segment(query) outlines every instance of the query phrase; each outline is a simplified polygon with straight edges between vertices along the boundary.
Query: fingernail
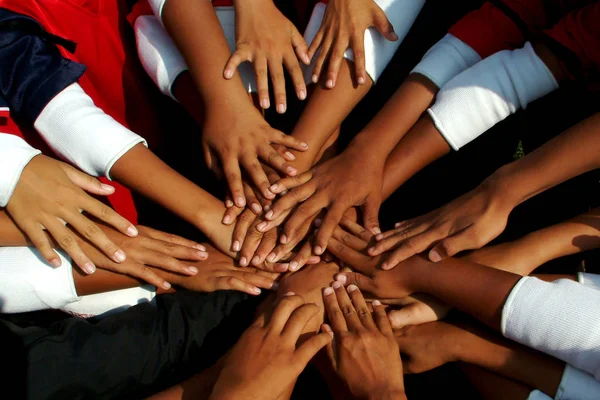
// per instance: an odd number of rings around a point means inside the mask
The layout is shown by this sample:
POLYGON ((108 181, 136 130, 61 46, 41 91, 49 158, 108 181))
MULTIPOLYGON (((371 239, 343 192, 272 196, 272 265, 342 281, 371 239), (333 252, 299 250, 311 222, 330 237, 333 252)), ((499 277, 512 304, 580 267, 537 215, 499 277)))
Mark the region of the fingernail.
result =
POLYGON ((373 300, 372 305, 375 306, 380 306, 383 304, 378 300, 373 300))
POLYGON ((56 258, 55 258, 51 260, 50 259, 50 264, 55 267, 60 267, 61 265, 61 260, 56 258))
POLYGON ((277 191, 278 185, 276 184, 274 184, 270 186, 269 189, 271 191, 275 193, 276 189, 277 191))
POLYGON ((266 211, 270 211, 271 210, 271 206, 268 204, 266 205, 265 205, 263 209, 266 211))
POLYGON ((381 266, 381 267, 383 270, 387 270, 389 269, 389 265, 387 263, 383 263, 381 266))
POLYGON ((138 231, 136 227, 132 225, 127 229, 127 235, 131 237, 134 237, 138 235, 138 231))
POLYGON ((170 283, 165 281, 163 284, 163 288, 167 290, 171 288, 171 284, 170 283))
POLYGON ((257 225, 257 229, 262 232, 266 227, 267 226, 267 222, 261 222, 261 223, 257 225))
POLYGON ((101 183, 101 189, 106 192, 112 193, 116 190, 115 189, 113 186, 101 183))
POLYGON ((83 265, 83 267, 84 271, 88 274, 92 274, 96 271, 96 267, 93 263, 89 262, 88 262, 83 265))
POLYGON ((126 259, 126 254, 121 250, 119 250, 114 253, 114 255, 115 259, 119 262, 124 262, 126 259))
POLYGON ((279 283, 277 282, 273 282, 272 286, 271 287, 272 290, 277 290, 279 287, 279 283))
POLYGON ((430 260, 433 262, 438 262, 442 259, 439 253, 435 250, 431 250, 429 256, 430 260))
POLYGON ((277 112, 281 114, 285 113, 286 109, 286 106, 284 104, 281 104, 277 105, 277 112))
POLYGON ((336 277, 336 281, 342 283, 340 284, 345 285, 347 281, 347 276, 345 275, 339 275, 337 276, 336 277))
POLYGON ((358 83, 359 85, 363 85, 365 82, 364 76, 363 78, 362 76, 358 78, 358 83))
POLYGON ((343 286, 342 285, 339 281, 334 281, 332 285, 333 288, 335 289, 339 289, 343 286))
POLYGON ((260 258, 259 256, 255 256, 252 260, 252 264, 256 266, 257 265, 260 263, 260 258))
POLYGON ((308 148, 308 143, 304 142, 301 142, 301 147, 306 148, 308 148))
POLYGON ((310 56, 309 58, 308 54, 303 54, 302 57, 303 62, 307 65, 310 64, 310 56))
POLYGON ((233 73, 230 69, 226 69, 228 70, 225 70, 224 75, 226 79, 230 79, 233 75, 233 73))
POLYGON ((236 242, 235 240, 232 246, 233 251, 237 252, 240 251, 241 247, 241 246, 240 242, 236 240, 236 242))
POLYGON ((289 265, 290 264, 276 264, 278 265, 273 268, 275 269, 279 272, 283 273, 288 271, 289 265))
POLYGON ((274 262, 276 257, 276 253, 275 252, 271 252, 267 257, 267 260, 270 262, 274 262))
POLYGON ((318 218, 314 220, 314 223, 315 227, 320 227, 322 224, 322 219, 318 219, 318 218))
POLYGON ((245 206, 245 199, 242 197, 237 197, 236 200, 236 205, 241 208, 245 206))
POLYGON ((323 252, 324 251, 321 246, 316 246, 314 249, 314 253, 317 255, 321 255, 323 252))
POLYGON ((287 151, 284 153, 289 160, 292 161, 296 159, 295 155, 289 151, 287 151))
POLYGON ((206 252, 206 247, 202 245, 198 244, 197 244, 192 247, 201 251, 206 252))
POLYGON ((325 332, 329 334, 332 338, 334 337, 334 333, 328 325, 324 325, 324 327, 323 328, 325 332))
POLYGON ((396 33, 394 32, 393 31, 390 35, 393 40, 398 40, 398 37, 396 33))
POLYGON ((334 83, 332 79, 328 79, 326 82, 326 87, 331 89, 332 87, 333 89, 334 83))
POLYGON ((262 209, 259 204, 253 203, 251 206, 252 210, 256 213, 260 213, 262 210, 262 209))
POLYGON ((208 253, 204 251, 197 251, 196 254, 196 256, 200 258, 200 259, 204 259, 208 258, 208 253))
POLYGON ((288 239, 286 235, 282 234, 280 238, 280 242, 283 244, 287 244, 288 243, 288 239))
POLYGON ((298 98, 301 100, 305 100, 306 98, 306 91, 302 90, 301 89, 298 93, 298 98))
POLYGON ((265 218, 270 220, 272 219, 274 215, 274 211, 271 210, 270 212, 269 210, 265 216, 265 218))
POLYGON ((198 269, 195 267, 191 266, 187 268, 187 270, 189 273, 194 274, 194 275, 198 273, 198 269))
POLYGON ((381 234, 381 231, 379 227, 376 227, 372 228, 372 233, 376 234, 377 235, 381 234))
POLYGON ((231 208, 234 204, 231 200, 227 199, 225 202, 225 204, 227 208, 231 208))
POLYGON ((240 265, 245 266, 247 266, 248 262, 246 257, 242 257, 240 260, 240 265))
POLYGON ((297 171, 296 169, 290 166, 286 168, 287 174, 292 176, 296 175, 297 171))
POLYGON ((314 74, 313 74, 311 78, 311 80, 313 83, 317 83, 318 81, 318 75, 314 74))
POLYGON ((289 266, 289 270, 292 271, 296 271, 298 269, 299 265, 300 264, 296 261, 292 261, 289 266))
POLYGON ((351 293, 357 290, 359 288, 356 285, 352 284, 353 285, 349 285, 347 289, 348 292, 351 293))
POLYGON ((261 289, 260 289, 256 287, 254 287, 253 290, 254 293, 259 294, 261 293, 261 289))
POLYGON ((285 297, 286 295, 286 297, 295 295, 295 293, 290 291, 291 292, 286 292, 288 293, 284 294, 285 297))
POLYGON ((231 221, 231 217, 229 215, 225 215, 227 216, 224 216, 223 221, 224 224, 229 224, 231 221))
POLYGON ((402 224, 399 222, 397 223, 395 223, 394 227, 397 228, 402 224))
POLYGON ((323 294, 326 296, 328 296, 332 294, 333 293, 333 289, 330 287, 328 287, 324 289, 323 294))
POLYGON ((261 107, 264 109, 268 109, 270 107, 270 103, 269 99, 266 98, 261 100, 261 107))
POLYGON ((376 235, 376 240, 380 240, 383 239, 384 235, 381 233, 380 233, 376 235))

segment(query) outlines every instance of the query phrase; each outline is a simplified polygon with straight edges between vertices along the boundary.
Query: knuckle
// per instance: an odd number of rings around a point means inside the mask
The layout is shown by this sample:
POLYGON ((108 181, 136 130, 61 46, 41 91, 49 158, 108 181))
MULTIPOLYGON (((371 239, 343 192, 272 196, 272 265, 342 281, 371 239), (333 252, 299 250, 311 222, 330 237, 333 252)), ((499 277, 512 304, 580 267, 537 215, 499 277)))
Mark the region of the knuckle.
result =
POLYGON ((73 247, 75 244, 75 240, 72 236, 68 235, 65 235, 60 238, 59 242, 61 245, 61 247, 65 248, 65 249, 73 247))
POLYGON ((369 310, 366 307, 362 306, 356 310, 357 314, 361 319, 364 318, 368 317, 370 314, 369 310))
POLYGON ((353 307, 349 304, 345 304, 341 306, 341 310, 343 314, 347 317, 347 316, 351 316, 355 312, 353 307))
POLYGON ((84 235, 88 238, 90 238, 94 236, 99 233, 99 229, 96 224, 90 223, 86 225, 84 229, 84 235))
POLYGON ((102 205, 99 210, 99 216, 101 219, 106 218, 108 218, 111 214, 113 210, 109 207, 105 205, 102 205))

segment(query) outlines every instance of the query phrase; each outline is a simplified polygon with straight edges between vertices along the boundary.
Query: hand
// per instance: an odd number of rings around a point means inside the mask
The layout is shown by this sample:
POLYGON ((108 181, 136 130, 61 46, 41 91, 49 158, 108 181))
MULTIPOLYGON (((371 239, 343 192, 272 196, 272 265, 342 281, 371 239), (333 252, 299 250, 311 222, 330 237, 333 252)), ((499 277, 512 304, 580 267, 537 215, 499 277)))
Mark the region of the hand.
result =
POLYGON ((317 83, 325 61, 329 56, 329 64, 326 84, 326 88, 334 88, 342 60, 346 50, 351 46, 354 55, 356 82, 363 85, 366 81, 364 39, 366 30, 374 25, 386 39, 392 41, 399 40, 393 28, 382 9, 372 0, 329 0, 327 6, 321 26, 308 51, 311 60, 319 48, 322 48, 316 62, 312 78, 313 83, 317 83))
POLYGON ((270 183, 260 163, 259 158, 263 160, 278 171, 290 176, 296 175, 296 169, 287 163, 286 159, 277 152, 273 145, 280 144, 301 151, 307 150, 308 145, 292 137, 270 127, 258 111, 246 98, 235 104, 235 99, 231 99, 231 104, 217 106, 213 105, 207 113, 203 128, 202 143, 204 154, 208 167, 218 172, 221 167, 226 177, 233 202, 240 208, 245 207, 246 203, 242 182, 240 164, 244 168, 254 185, 258 187, 265 198, 273 200, 274 196, 269 190, 270 183))
POLYGON ((396 309, 389 311, 388 316, 391 324, 394 329, 399 329, 409 325, 417 325, 440 320, 448 314, 451 309, 449 305, 434 297, 426 294, 417 293, 402 299, 398 299, 392 302, 396 306, 401 305, 401 309, 396 309))
POLYGON ((445 322, 432 322, 424 324, 408 326, 394 331, 394 335, 403 357, 404 372, 411 374, 425 372, 443 365, 449 362, 458 361, 458 345, 457 336, 461 334, 461 328, 445 322))
POLYGON ((366 249, 373 240, 374 236, 360 225, 348 219, 344 218, 335 230, 333 235, 328 244, 328 250, 341 261, 342 265, 351 267, 357 269, 376 270, 384 261, 386 255, 378 256, 371 256, 366 253, 366 249))
POLYGON ((219 290, 235 290, 255 296, 261 294, 261 288, 266 289, 276 289, 279 274, 259 270, 255 268, 245 267, 240 268, 235 265, 233 259, 215 249, 209 244, 204 244, 210 254, 210 258, 196 262, 192 265, 199 271, 194 275, 188 276, 177 274, 166 274, 166 276, 172 283, 187 289, 202 292, 213 292, 219 290))
POLYGON ((39 154, 27 164, 22 173, 11 198, 5 208, 18 227, 26 234, 33 244, 50 264, 56 267, 60 266, 61 262, 44 230, 45 228, 54 240, 69 254, 75 263, 86 273, 91 274, 96 268, 88 253, 79 247, 75 234, 64 225, 69 224, 75 232, 80 234, 117 264, 126 260, 126 255, 96 224, 81 213, 83 211, 109 224, 125 235, 134 237, 139 233, 132 224, 109 207, 84 192, 107 196, 115 191, 112 186, 106 185, 66 164, 39 154))
POLYGON ((508 217, 514 207, 503 200, 503 195, 491 185, 485 182, 477 188, 440 208, 420 217, 396 224, 396 229, 377 236, 378 243, 369 249, 369 254, 375 256, 394 248, 394 250, 382 266, 383 269, 392 269, 400 262, 414 255, 433 247, 429 252, 429 259, 434 262, 450 257, 464 250, 477 249, 488 243, 499 235, 505 229, 508 217))
POLYGON ((103 254, 82 237, 76 236, 77 243, 91 258, 95 264, 100 268, 131 276, 156 286, 167 290, 171 288, 171 284, 162 276, 159 270, 170 271, 186 275, 197 275, 198 269, 189 261, 204 260, 208 257, 205 246, 196 243, 178 236, 141 226, 137 228, 140 234, 136 238, 131 238, 122 234, 111 227, 99 223, 99 228, 112 240, 126 250, 129 256, 123 263, 116 263, 103 254))
POLYGON ((284 75, 282 65, 286 67, 294 84, 297 96, 301 101, 306 98, 307 92, 303 74, 297 59, 302 60, 306 65, 310 64, 310 59, 307 53, 307 44, 292 22, 287 19, 277 8, 271 0, 236 0, 235 4, 236 16, 236 50, 229 60, 224 71, 225 78, 230 79, 240 64, 245 61, 252 62, 255 70, 260 104, 264 110, 270 107, 268 86, 267 69, 270 73, 276 104, 277 113, 284 113, 287 107, 284 75))
POLYGON ((358 398, 371 399, 383 398, 390 399, 405 399, 402 365, 399 349, 397 344, 384 308, 379 301, 373 301, 374 320, 359 289, 353 285, 348 287, 348 294, 340 282, 334 282, 333 288, 329 287, 324 290, 323 294, 326 312, 332 328, 325 324, 323 331, 333 331, 334 341, 327 346, 328 354, 335 370, 346 383, 354 396, 358 398))
POLYGON ((285 178, 270 187, 270 191, 277 194, 290 190, 274 203, 270 212, 264 217, 272 222, 264 228, 269 229, 274 226, 273 220, 277 219, 281 214, 302 202, 289 218, 284 227, 280 240, 283 244, 299 242, 302 238, 298 233, 299 228, 314 220, 323 208, 328 208, 315 240, 314 254, 319 255, 323 254, 334 231, 346 211, 354 206, 362 206, 364 224, 367 229, 376 234, 380 233, 378 215, 382 199, 383 160, 379 157, 366 155, 354 148, 348 148, 343 154, 316 167, 312 173, 308 172, 292 178, 285 178))
POLYGON ((218 400, 233 399, 240 400, 266 398, 276 399, 292 385, 311 359, 332 340, 332 335, 323 332, 310 338, 297 347, 297 343, 307 323, 319 311, 315 304, 306 304, 301 296, 288 293, 277 306, 268 321, 265 315, 261 315, 243 335, 227 357, 226 361, 209 399, 218 400))

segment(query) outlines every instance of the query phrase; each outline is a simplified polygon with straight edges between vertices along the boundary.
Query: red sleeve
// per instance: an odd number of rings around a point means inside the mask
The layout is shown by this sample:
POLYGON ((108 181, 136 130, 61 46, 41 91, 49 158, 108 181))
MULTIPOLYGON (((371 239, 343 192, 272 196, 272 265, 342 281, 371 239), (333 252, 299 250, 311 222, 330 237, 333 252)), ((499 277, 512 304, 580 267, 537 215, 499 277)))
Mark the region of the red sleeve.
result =
MULTIPOLYGON (((592 4, 570 13, 565 16, 555 25, 552 28, 545 31, 548 36, 570 51, 575 57, 579 65, 574 65, 566 60, 563 61, 563 65, 572 78, 579 75, 588 76, 592 74, 600 72, 600 1, 597 1, 592 4)), ((560 58, 562 54, 557 54, 560 58)))
POLYGON ((129 14, 128 13, 127 19, 131 26, 133 27, 137 18, 141 16, 148 15, 154 15, 154 14, 147 0, 139 0, 134 6, 129 14))

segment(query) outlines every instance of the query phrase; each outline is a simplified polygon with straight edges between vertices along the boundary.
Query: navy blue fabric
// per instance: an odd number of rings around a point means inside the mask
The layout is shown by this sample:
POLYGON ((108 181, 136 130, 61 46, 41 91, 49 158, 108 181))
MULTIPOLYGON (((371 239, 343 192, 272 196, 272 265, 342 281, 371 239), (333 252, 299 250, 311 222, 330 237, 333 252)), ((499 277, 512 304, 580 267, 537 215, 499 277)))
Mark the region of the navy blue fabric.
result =
POLYGON ((56 45, 48 40, 49 36, 33 33, 37 30, 40 34, 46 31, 32 18, 4 9, 0 7, 0 95, 5 98, 14 115, 24 122, 33 123, 50 100, 65 88, 78 80, 85 71, 85 66, 62 57, 56 45), (33 24, 40 29, 29 29, 33 24))

